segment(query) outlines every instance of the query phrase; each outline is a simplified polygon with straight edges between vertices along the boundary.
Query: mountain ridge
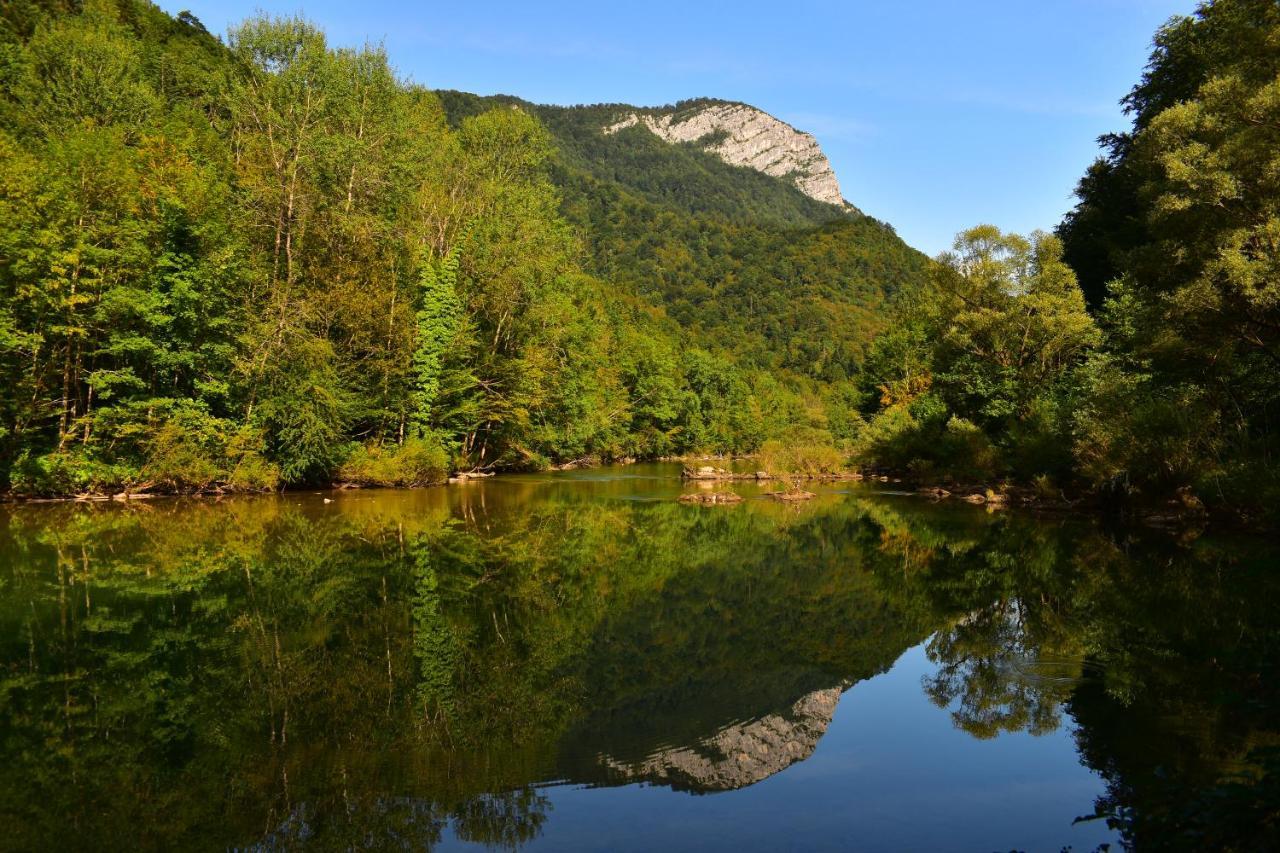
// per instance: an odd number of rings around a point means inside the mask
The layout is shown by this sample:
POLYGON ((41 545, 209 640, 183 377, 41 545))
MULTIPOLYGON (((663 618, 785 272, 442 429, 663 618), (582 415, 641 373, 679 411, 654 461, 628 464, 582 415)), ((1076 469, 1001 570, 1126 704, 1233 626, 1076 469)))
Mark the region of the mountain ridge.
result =
POLYGON ((838 206, 847 205, 830 162, 814 136, 752 105, 733 103, 712 103, 693 111, 643 112, 631 111, 617 121, 601 129, 609 136, 640 125, 668 143, 692 143, 718 156, 729 164, 753 169, 769 176, 791 181, 800 191, 816 200, 838 206))
MULTIPOLYGON (((709 146, 724 143, 727 131, 713 127, 691 139, 671 141, 654 132, 609 133, 606 129, 627 115, 681 127, 712 110, 745 109, 811 141, 829 170, 829 164, 813 136, 798 130, 757 107, 737 101, 700 97, 660 106, 638 106, 617 102, 566 106, 538 104, 513 95, 480 95, 454 90, 435 90, 453 124, 497 106, 515 106, 537 117, 556 139, 564 164, 602 180, 616 182, 653 203, 695 214, 711 214, 733 222, 799 227, 817 226, 836 219, 863 216, 859 209, 841 198, 836 203, 809 195, 791 179, 790 171, 771 175, 744 162, 733 162, 709 146)), ((837 183, 829 197, 840 197, 837 183)))

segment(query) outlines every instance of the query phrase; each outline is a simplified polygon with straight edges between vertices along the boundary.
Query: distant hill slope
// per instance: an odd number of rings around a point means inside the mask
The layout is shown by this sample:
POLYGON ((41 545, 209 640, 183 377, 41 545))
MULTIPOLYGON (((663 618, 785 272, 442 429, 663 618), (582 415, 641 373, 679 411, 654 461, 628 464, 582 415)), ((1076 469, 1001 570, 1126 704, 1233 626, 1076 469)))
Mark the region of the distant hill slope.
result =
POLYGON ((707 127, 736 107, 751 111, 750 121, 776 136, 754 150, 748 140, 733 153, 745 158, 762 151, 765 161, 779 152, 803 164, 821 154, 812 138, 744 104, 708 99, 685 101, 672 107, 644 108, 621 104, 566 107, 536 105, 510 96, 485 97, 445 90, 438 93, 453 123, 499 105, 516 106, 538 116, 558 142, 559 157, 554 176, 562 191, 564 214, 581 230, 591 272, 667 310, 681 325, 709 344, 732 351, 755 367, 793 371, 819 380, 838 381, 856 371, 864 344, 880 329, 887 301, 923 274, 927 259, 902 241, 889 225, 867 216, 848 203, 830 205, 801 190, 803 184, 829 196, 836 185, 824 155, 810 172, 772 175, 744 165, 729 164, 714 149, 724 146, 728 130, 673 144, 658 135, 641 119, 707 127))
POLYGON ((728 163, 703 147, 716 137, 680 144, 668 143, 641 124, 610 133, 605 130, 630 114, 687 116, 700 105, 712 107, 730 103, 705 99, 684 102, 674 107, 652 109, 616 104, 569 107, 537 105, 511 96, 480 96, 454 91, 442 91, 438 93, 452 121, 504 104, 515 105, 538 116, 558 141, 564 165, 600 180, 612 182, 654 204, 688 213, 714 215, 730 221, 788 226, 817 225, 851 213, 848 209, 811 198, 790 182, 753 169, 728 163))
POLYGON ((613 116, 615 120, 604 127, 603 134, 610 136, 638 128, 673 144, 691 144, 731 165, 746 167, 792 184, 805 195, 818 201, 843 208, 846 204, 830 162, 813 136, 747 104, 704 100, 682 102, 670 108, 627 110, 613 116))

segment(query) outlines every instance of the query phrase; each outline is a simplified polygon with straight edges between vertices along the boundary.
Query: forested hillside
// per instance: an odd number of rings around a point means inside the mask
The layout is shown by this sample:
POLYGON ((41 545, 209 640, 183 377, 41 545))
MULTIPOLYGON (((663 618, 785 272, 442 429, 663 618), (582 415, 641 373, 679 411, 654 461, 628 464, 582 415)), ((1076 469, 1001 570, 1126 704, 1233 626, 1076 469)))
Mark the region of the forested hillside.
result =
POLYGON ((734 353, 753 367, 786 370, 827 382, 839 382, 857 373, 867 341, 881 328, 892 295, 923 278, 928 259, 902 242, 889 226, 852 209, 814 200, 789 183, 747 168, 727 164, 697 144, 668 144, 640 125, 609 134, 602 131, 621 114, 671 112, 677 116, 725 102, 702 98, 660 109, 615 104, 569 107, 536 105, 508 96, 486 97, 448 91, 439 93, 453 123, 488 109, 513 106, 538 116, 554 137, 557 151, 552 176, 563 196, 563 214, 576 227, 588 252, 586 263, 592 273, 660 307, 700 340, 734 353))
POLYGON ((17 494, 260 488, 319 482, 410 484, 439 480, 447 471, 698 451, 749 451, 784 433, 829 442, 840 390, 826 385, 855 369, 885 297, 923 264, 880 224, 807 198, 782 181, 722 163, 697 150, 626 136, 623 152, 593 153, 592 114, 469 100, 448 117, 437 94, 396 78, 381 48, 335 49, 304 19, 256 17, 219 40, 187 13, 172 19, 142 0, 5 4, 0 61, 0 480, 17 494))
POLYGON ((729 222, 794 227, 818 225, 846 214, 844 209, 812 199, 788 183, 750 169, 729 165, 697 144, 671 145, 639 126, 614 133, 602 132, 622 115, 633 112, 686 111, 726 102, 702 98, 663 108, 644 108, 623 104, 604 104, 568 107, 536 104, 509 95, 483 96, 448 90, 437 92, 452 123, 498 107, 514 107, 537 116, 557 141, 558 160, 566 169, 618 187, 629 194, 670 210, 697 215, 710 215, 729 222))
POLYGON ((885 224, 857 214, 803 229, 729 222, 714 216, 684 214, 642 200, 614 186, 583 177, 565 180, 568 218, 581 225, 590 253, 588 262, 592 271, 665 308, 667 313, 702 340, 733 351, 746 363, 769 370, 781 369, 828 383, 838 383, 859 373, 867 343, 882 327, 895 296, 925 278, 928 259, 905 245, 885 224))

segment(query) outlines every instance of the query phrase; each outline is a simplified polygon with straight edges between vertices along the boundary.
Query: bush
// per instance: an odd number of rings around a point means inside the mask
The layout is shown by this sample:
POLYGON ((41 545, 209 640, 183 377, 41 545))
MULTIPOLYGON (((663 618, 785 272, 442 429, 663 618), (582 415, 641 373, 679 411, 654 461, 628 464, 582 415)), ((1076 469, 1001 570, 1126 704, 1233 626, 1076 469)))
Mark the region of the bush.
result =
POLYGON ((847 456, 831 444, 829 435, 825 442, 819 436, 801 434, 798 441, 785 443, 775 440, 764 442, 758 453, 759 467, 772 475, 785 475, 794 474, 812 476, 837 473, 847 467, 848 461, 847 456))
POLYGON ((261 433, 212 415, 200 405, 189 401, 151 400, 154 419, 142 420, 139 412, 118 407, 113 418, 96 419, 93 440, 66 450, 37 455, 24 451, 11 471, 11 490, 16 494, 32 496, 56 496, 82 494, 107 494, 148 489, 182 493, 228 488, 239 491, 262 491, 276 488, 280 479, 279 469, 265 458, 261 433), (100 457, 111 453, 115 461, 107 462, 100 457))
POLYGON ((262 434, 246 426, 238 427, 231 421, 215 417, 199 406, 183 402, 175 407, 146 443, 147 458, 141 473, 150 483, 174 492, 195 492, 225 487, 237 491, 266 491, 276 489, 280 479, 280 469, 264 457, 262 434))
POLYGON ((1047 394, 1033 400, 1019 418, 1010 424, 1006 435, 1001 441, 1011 468, 1018 479, 1028 481, 1042 475, 1047 475, 1064 483, 1073 477, 1074 462, 1071 409, 1067 398, 1062 394, 1047 394))
POLYGON ((281 476, 279 467, 259 454, 251 453, 245 455, 228 474, 225 486, 234 491, 274 491, 279 487, 281 476))
POLYGON ((217 484, 225 479, 225 442, 221 430, 227 423, 192 408, 188 408, 176 412, 157 429, 147 443, 148 458, 143 468, 143 474, 146 479, 169 490, 182 492, 201 491, 217 484))
POLYGON ((944 421, 945 411, 924 398, 911 405, 896 404, 884 409, 871 420, 863 431, 856 446, 856 458, 864 464, 911 472, 915 477, 925 480, 940 478, 964 480, 984 480, 1000 474, 1004 468, 999 452, 980 428, 968 420, 953 415, 944 421))
POLYGON ((923 443, 921 439, 921 426, 906 404, 893 404, 876 414, 864 427, 855 444, 855 457, 865 464, 907 470, 921 457, 923 443))
POLYGON ((1074 449, 1079 471, 1087 482, 1109 491, 1165 494, 1213 473, 1221 454, 1216 439, 1220 426, 1220 415, 1206 400, 1206 392, 1192 383, 1156 386, 1149 375, 1128 372, 1104 358, 1097 358, 1086 367, 1086 403, 1074 417, 1074 449))
POLYGON ((944 432, 936 446, 935 457, 939 469, 959 480, 987 480, 1000 473, 1002 466, 999 454, 986 435, 978 426, 963 418, 952 416, 948 421, 944 432))
POLYGON ((438 439, 433 436, 425 438, 409 438, 401 445, 383 444, 356 445, 337 470, 337 477, 344 482, 368 486, 405 487, 420 486, 444 482, 448 474, 449 466, 447 454, 438 439))
POLYGON ((16 460, 11 476, 11 489, 14 494, 28 496, 57 496, 92 493, 105 494, 126 491, 140 481, 140 473, 126 464, 100 462, 84 451, 76 451, 56 451, 34 457, 25 452, 16 460))
POLYGON ((1264 458, 1231 459, 1227 464, 1208 470, 1193 481, 1193 493, 1204 500, 1211 511, 1229 514, 1241 521, 1271 526, 1280 525, 1280 472, 1264 458))
POLYGON ((278 488, 282 477, 279 466, 267 459, 264 453, 264 439, 261 433, 247 426, 243 426, 232 435, 226 446, 225 455, 230 467, 225 479, 227 487, 236 491, 272 491, 278 488))

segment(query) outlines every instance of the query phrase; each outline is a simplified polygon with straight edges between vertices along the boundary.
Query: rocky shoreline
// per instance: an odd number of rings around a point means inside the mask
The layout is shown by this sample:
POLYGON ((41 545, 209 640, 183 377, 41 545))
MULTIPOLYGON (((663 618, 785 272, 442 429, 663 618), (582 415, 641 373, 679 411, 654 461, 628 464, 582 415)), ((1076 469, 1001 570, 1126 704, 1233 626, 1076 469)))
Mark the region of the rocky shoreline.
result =
POLYGON ((764 471, 738 472, 712 466, 702 466, 696 469, 686 468, 682 471, 682 479, 688 481, 702 481, 721 482, 744 481, 801 480, 827 482, 850 481, 859 481, 867 478, 859 472, 832 472, 775 474, 764 471))
MULTIPOLYGON (((1061 491, 1055 495, 1024 485, 1006 483, 954 483, 921 484, 908 475, 882 470, 774 474, 763 470, 737 471, 715 465, 690 466, 689 462, 718 462, 723 465, 728 459, 747 460, 753 457, 700 457, 665 458, 657 461, 682 463, 681 481, 707 486, 718 483, 748 482, 785 484, 784 489, 762 492, 759 496, 784 503, 812 500, 817 495, 799 488, 799 483, 863 482, 871 485, 897 486, 893 494, 914 495, 936 502, 953 501, 984 507, 990 512, 1013 508, 1048 513, 1102 514, 1109 511, 1109 506, 1092 495, 1069 497, 1061 491)), ((1201 502, 1185 488, 1159 506, 1117 508, 1116 514, 1133 522, 1174 529, 1202 529, 1212 520, 1201 502)), ((0 504, 91 503, 122 503, 179 497, 218 498, 258 492, 215 490, 199 492, 130 492, 30 497, 10 494, 0 496, 0 504)), ((741 495, 721 490, 686 493, 676 499, 685 504, 730 505, 744 501, 741 495)), ((638 460, 627 458, 606 463, 595 459, 577 460, 551 468, 556 471, 594 469, 616 464, 635 464, 638 460)), ((473 471, 456 473, 434 485, 459 485, 493 478, 505 472, 473 471)), ((352 483, 333 483, 329 488, 336 490, 375 488, 352 483)), ((1244 527, 1231 519, 1213 518, 1214 524, 1228 529, 1244 527)), ((284 490, 288 492, 317 491, 317 486, 284 490)), ((379 488, 421 488, 388 486, 379 488)))
MULTIPOLYGON (((1108 507, 1095 497, 1085 495, 1069 497, 1063 491, 1053 494, 1030 486, 1007 483, 959 483, 953 482, 922 484, 907 475, 882 470, 773 474, 763 470, 737 471, 712 465, 695 467, 684 466, 681 475, 682 481, 703 484, 743 482, 782 482, 790 484, 785 490, 764 492, 763 497, 786 502, 807 500, 816 497, 813 493, 801 490, 797 483, 864 482, 869 485, 902 486, 893 493, 920 496, 936 503, 949 500, 986 508, 990 512, 1013 508, 1042 513, 1102 514, 1108 507)), ((1132 507, 1119 511, 1122 516, 1149 526, 1182 529, 1204 528, 1210 520, 1203 503, 1185 488, 1160 506, 1132 507)), ((723 492, 681 494, 679 500, 684 503, 726 505, 740 502, 742 497, 723 492)), ((1232 527, 1231 519, 1222 519, 1223 526, 1232 527)))

